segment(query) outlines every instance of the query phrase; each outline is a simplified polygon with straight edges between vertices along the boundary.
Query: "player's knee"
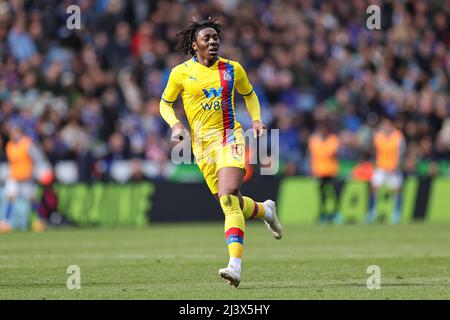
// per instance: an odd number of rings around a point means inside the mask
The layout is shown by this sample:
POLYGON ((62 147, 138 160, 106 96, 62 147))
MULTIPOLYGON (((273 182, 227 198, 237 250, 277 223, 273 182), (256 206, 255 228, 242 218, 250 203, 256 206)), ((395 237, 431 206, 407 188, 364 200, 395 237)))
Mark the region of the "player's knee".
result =
POLYGON ((239 188, 232 187, 228 187, 221 190, 218 193, 218 197, 220 198, 224 196, 229 195, 236 196, 236 198, 239 194, 239 188))
POLYGON ((219 201, 222 206, 227 203, 231 203, 233 198, 237 196, 235 196, 229 193, 223 193, 222 195, 220 192, 218 196, 219 200, 219 201))
POLYGON ((235 214, 239 215, 243 215, 242 211, 240 207, 239 197, 231 194, 225 194, 219 197, 220 204, 223 210, 225 215, 235 215, 235 214))

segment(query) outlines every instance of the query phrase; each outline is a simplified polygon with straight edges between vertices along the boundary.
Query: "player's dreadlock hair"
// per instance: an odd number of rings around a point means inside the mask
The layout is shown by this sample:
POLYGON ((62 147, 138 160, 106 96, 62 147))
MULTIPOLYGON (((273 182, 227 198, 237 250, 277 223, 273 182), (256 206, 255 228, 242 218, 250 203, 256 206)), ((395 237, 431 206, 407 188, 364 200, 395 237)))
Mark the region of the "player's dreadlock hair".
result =
POLYGON ((194 21, 188 26, 176 34, 177 39, 176 50, 186 55, 190 54, 190 55, 194 56, 196 51, 192 48, 192 44, 195 40, 197 35, 200 30, 209 27, 213 28, 218 34, 220 39, 222 29, 222 25, 218 23, 216 18, 209 17, 208 20, 197 22, 199 21, 194 21))

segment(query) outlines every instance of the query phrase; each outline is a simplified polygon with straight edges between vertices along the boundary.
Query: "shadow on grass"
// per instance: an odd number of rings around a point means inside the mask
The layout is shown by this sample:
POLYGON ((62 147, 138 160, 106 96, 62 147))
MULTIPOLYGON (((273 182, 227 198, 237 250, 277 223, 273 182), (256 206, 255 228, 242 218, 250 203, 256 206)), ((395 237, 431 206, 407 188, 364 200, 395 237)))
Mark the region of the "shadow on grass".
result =
MULTIPOLYGON (((64 282, 62 283, 19 283, 1 284, 0 282, 0 288, 41 288, 46 287, 46 288, 50 287, 66 289, 66 283, 64 282)), ((92 288, 100 286, 132 286, 141 284, 142 283, 119 282, 97 282, 93 283, 82 283, 82 287, 87 288, 92 288)))
MULTIPOLYGON (((330 288, 356 288, 367 289, 366 283, 343 283, 341 284, 335 284, 313 285, 276 284, 270 285, 250 285, 242 284, 239 288, 239 290, 258 290, 265 289, 269 290, 284 289, 308 289, 315 290, 324 291, 330 288)), ((447 284, 429 283, 408 283, 387 283, 385 284, 381 283, 381 288, 385 287, 419 287, 423 286, 432 287, 443 287, 448 288, 447 284)))

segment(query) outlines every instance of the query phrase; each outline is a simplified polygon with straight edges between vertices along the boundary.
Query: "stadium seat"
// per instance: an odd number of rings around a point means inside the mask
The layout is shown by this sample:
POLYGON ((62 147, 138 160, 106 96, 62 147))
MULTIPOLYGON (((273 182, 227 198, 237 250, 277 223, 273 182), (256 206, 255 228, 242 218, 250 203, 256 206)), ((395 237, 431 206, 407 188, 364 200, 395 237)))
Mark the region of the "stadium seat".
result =
POLYGON ((131 178, 132 172, 131 164, 130 161, 122 160, 117 160, 112 163, 110 171, 111 176, 116 182, 123 183, 127 182, 131 178))
POLYGON ((64 183, 74 183, 78 181, 79 174, 77 164, 73 161, 59 161, 55 166, 55 176, 58 181, 64 183))
POLYGON ((156 162, 147 160, 142 163, 142 168, 144 175, 148 178, 150 178, 158 176, 160 173, 160 169, 156 162))

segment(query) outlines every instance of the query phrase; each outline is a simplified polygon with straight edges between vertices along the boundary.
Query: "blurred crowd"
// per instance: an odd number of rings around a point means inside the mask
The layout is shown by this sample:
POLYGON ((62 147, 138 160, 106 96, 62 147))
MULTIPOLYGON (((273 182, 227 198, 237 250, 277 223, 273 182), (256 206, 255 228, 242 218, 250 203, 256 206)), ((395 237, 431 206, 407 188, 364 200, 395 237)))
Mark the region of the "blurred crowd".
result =
MULTIPOLYGON (((309 174, 307 141, 319 120, 328 119, 341 139, 340 160, 358 161, 370 154, 368 141, 382 114, 395 118, 395 125, 403 131, 407 141, 405 170, 413 174, 421 161, 437 162, 450 159, 450 0, 379 1, 357 0, 342 1, 298 0, 214 0, 209 1, 83 0, 76 1, 38 0, 0 0, 0 125, 2 150, 8 138, 7 127, 11 121, 21 124, 29 135, 38 143, 52 164, 65 160, 76 161, 81 181, 108 179, 108 169, 115 160, 132 160, 139 178, 139 161, 148 160, 157 162, 161 176, 169 163, 171 146, 168 136, 168 128, 159 115, 159 101, 172 67, 189 58, 175 52, 175 34, 196 17, 200 19, 215 16, 224 26, 220 55, 240 62, 246 70, 261 103, 263 119, 270 127, 280 129, 280 153, 283 175, 309 174), (368 30, 366 7, 375 3, 381 7, 381 30, 368 30), (81 8, 81 30, 69 30, 65 24, 69 15, 65 9, 75 3, 81 8)), ((237 118, 247 129, 251 124, 243 99, 237 98, 237 118)), ((184 117, 180 100, 175 105, 179 117, 184 117)))

